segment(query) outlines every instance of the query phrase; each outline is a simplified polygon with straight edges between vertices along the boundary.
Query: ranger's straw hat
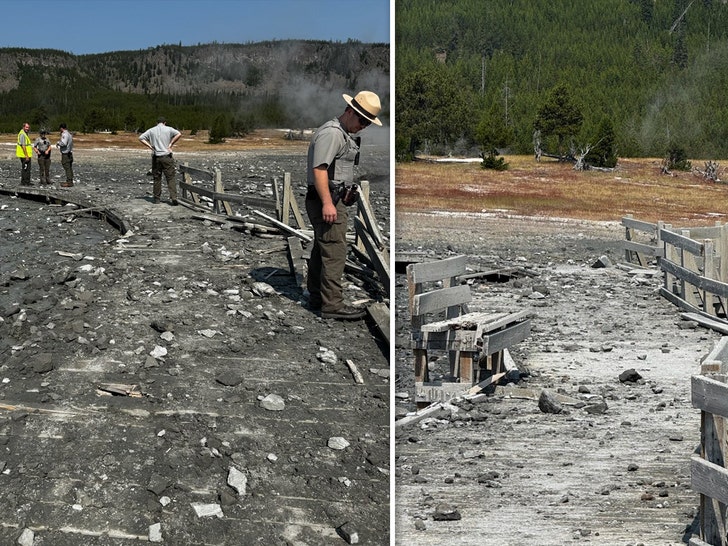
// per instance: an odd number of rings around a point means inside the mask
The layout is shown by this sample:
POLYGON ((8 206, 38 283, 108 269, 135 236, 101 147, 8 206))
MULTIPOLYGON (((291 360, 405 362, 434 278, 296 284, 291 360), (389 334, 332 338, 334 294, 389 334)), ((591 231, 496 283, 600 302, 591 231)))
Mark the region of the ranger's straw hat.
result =
POLYGON ((361 91, 353 98, 347 94, 343 94, 344 99, 348 105, 361 115, 376 125, 381 126, 381 122, 377 117, 381 110, 380 100, 377 94, 370 91, 361 91))

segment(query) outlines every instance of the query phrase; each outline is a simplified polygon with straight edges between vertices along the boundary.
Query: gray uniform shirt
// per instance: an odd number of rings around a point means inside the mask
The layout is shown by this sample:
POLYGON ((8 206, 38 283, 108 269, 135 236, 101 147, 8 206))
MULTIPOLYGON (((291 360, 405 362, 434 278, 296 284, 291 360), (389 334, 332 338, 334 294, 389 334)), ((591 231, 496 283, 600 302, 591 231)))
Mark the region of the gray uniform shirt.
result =
POLYGON ((34 146, 42 156, 51 146, 51 142, 45 137, 39 137, 34 141, 34 146))
POLYGON ((62 134, 57 146, 59 147, 61 153, 68 153, 72 152, 73 148, 73 138, 69 130, 65 130, 62 134))
POLYGON ((355 141, 342 127, 338 119, 334 118, 321 126, 314 135, 308 149, 307 164, 307 182, 309 186, 314 185, 314 178, 313 169, 322 165, 327 165, 329 181, 336 183, 344 182, 350 185, 354 177, 354 164, 359 148, 355 141))
POLYGON ((154 149, 154 156, 164 156, 170 154, 169 146, 173 138, 181 132, 171 127, 166 126, 164 123, 160 123, 146 131, 139 137, 139 141, 147 141, 154 149))

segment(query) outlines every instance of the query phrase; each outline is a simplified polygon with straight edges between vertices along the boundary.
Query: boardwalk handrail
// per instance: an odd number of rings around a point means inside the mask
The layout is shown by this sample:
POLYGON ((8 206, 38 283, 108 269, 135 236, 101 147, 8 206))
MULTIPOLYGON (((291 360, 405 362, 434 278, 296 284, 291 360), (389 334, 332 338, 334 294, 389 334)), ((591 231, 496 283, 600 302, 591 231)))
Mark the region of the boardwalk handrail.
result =
POLYGON ((723 424, 723 419, 728 418, 728 385, 725 380, 728 369, 728 337, 722 337, 713 350, 702 363, 700 375, 692 375, 692 405, 701 411, 701 439, 700 454, 691 456, 691 488, 700 494, 700 540, 691 539, 689 544, 693 546, 728 546, 728 539, 725 532, 726 518, 728 511, 728 472, 723 447, 726 442, 726 430, 723 424))
POLYGON ((253 207, 260 207, 268 209, 276 209, 276 200, 252 196, 248 196, 225 193, 220 169, 216 167, 211 171, 192 167, 185 163, 179 167, 184 180, 179 183, 182 198, 199 206, 201 196, 211 200, 214 212, 224 211, 228 216, 232 215, 231 203, 237 203, 253 207), (193 178, 207 182, 212 182, 212 189, 193 184, 193 178))
POLYGON ((629 263, 637 262, 637 264, 644 267, 648 264, 648 258, 661 258, 663 249, 659 237, 660 230, 663 223, 651 223, 634 219, 632 215, 627 215, 621 219, 621 225, 625 227, 625 238, 623 242, 623 248, 625 252, 625 260, 629 263), (636 241, 638 233, 641 234, 643 239, 648 239, 648 243, 636 241))
POLYGON ((676 229, 668 224, 643 222, 629 216, 622 218, 622 225, 626 228, 624 246, 627 262, 647 266, 647 256, 656 258, 658 267, 664 272, 664 283, 660 290, 661 295, 679 307, 691 313, 696 313, 712 320, 719 316, 723 320, 728 313, 728 233, 726 224, 709 227, 682 228, 676 229), (635 242, 634 240, 638 233, 650 238, 651 244, 635 242))
POLYGON ((725 238, 697 240, 694 232, 698 230, 701 234, 722 235, 723 229, 714 228, 695 230, 682 229, 678 234, 671 226, 667 225, 659 231, 659 237, 664 246, 663 256, 659 262, 659 267, 664 273, 664 283, 660 290, 661 295, 682 309, 708 317, 712 319, 726 316, 726 306, 728 299, 727 264, 723 263, 725 251, 719 252, 725 245, 725 238))

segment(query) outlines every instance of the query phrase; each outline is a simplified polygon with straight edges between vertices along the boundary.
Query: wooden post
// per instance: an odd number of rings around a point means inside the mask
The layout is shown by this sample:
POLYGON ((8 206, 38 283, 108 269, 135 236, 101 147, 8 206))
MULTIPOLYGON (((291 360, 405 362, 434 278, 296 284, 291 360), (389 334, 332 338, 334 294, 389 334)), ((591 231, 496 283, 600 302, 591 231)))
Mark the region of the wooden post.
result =
MULTIPOLYGON (((305 224, 293 192, 291 178, 291 174, 287 172, 284 175, 284 187, 288 197, 289 206, 299 229, 305 229, 305 224)), ((288 218, 288 209, 284 208, 284 213, 288 218)))
MULTIPOLYGON (((216 194, 224 194, 225 192, 221 176, 221 172, 219 168, 215 167, 213 171, 214 175, 214 190, 216 194)), ((230 216, 234 215, 232 209, 228 201, 223 199, 219 202, 221 203, 226 215, 230 216)), ((215 203, 215 207, 218 207, 216 198, 215 203)))
MULTIPOLYGON (((699 293, 697 287, 681 279, 681 286, 682 298, 691 305, 697 308, 702 307, 698 297, 699 293)), ((680 249, 681 262, 680 265, 685 268, 699 275, 699 270, 696 257, 690 252, 689 252, 684 249, 680 249)), ((681 230, 681 235, 690 239, 690 230, 686 229, 681 230)))
MULTIPOLYGON (((625 228, 625 241, 632 241, 634 236, 634 230, 626 225, 625 228)), ((625 248, 625 261, 628 263, 632 263, 632 253, 630 249, 625 248)), ((624 217, 628 219, 633 219, 633 214, 628 214, 624 217)))
MULTIPOLYGON (((289 225, 290 199, 291 199, 290 186, 290 177, 289 173, 284 173, 284 179, 282 197, 282 206, 279 212, 277 206, 278 218, 284 225, 289 225)), ((277 181, 273 183, 277 188, 277 181)), ((276 203, 278 200, 276 197, 276 203)))
POLYGON ((275 177, 273 177, 272 184, 273 189, 275 206, 276 218, 282 220, 283 210, 281 207, 281 198, 279 192, 278 183, 278 179, 275 177))
MULTIPOLYGON (((675 262, 674 255, 674 247, 673 247, 665 242, 663 242, 663 256, 669 261, 675 262)), ((673 284, 674 280, 672 276, 666 272, 664 274, 664 289, 673 295, 673 284)), ((666 231, 671 231, 672 229, 671 224, 666 224, 662 227, 666 231)))
POLYGON ((663 249, 663 243, 661 239, 661 230, 664 228, 665 224, 663 221, 658 221, 657 224, 655 236, 656 240, 656 245, 655 247, 656 261, 659 266, 660 254, 660 250, 663 249))
MULTIPOLYGON (((714 242, 710 239, 705 239, 703 246, 704 251, 703 256, 704 260, 703 269, 703 276, 707 279, 715 280, 718 277, 715 269, 714 252, 714 242)), ((717 315, 715 303, 719 298, 706 289, 702 290, 703 298, 703 311, 712 316, 717 315)))
MULTIPOLYGON (((360 199, 362 199, 369 203, 370 191, 370 184, 368 180, 364 180, 360 182, 360 199)), ((357 237, 355 243, 357 247, 360 251, 365 252, 366 250, 362 241, 357 237)), ((357 207, 359 212, 359 217, 364 221, 363 215, 361 207, 357 207)))
POLYGON ((721 282, 728 283, 728 224, 723 224, 720 228, 720 234, 717 245, 719 254, 719 262, 718 267, 719 279, 721 282))
POLYGON ((427 364, 427 351, 423 349, 413 349, 414 357, 414 368, 415 382, 425 382, 429 381, 429 372, 427 364))
MULTIPOLYGON (((183 179, 187 184, 191 184, 192 182, 190 174, 183 168, 183 179)), ((186 188, 182 187, 182 196, 183 198, 187 198, 187 192, 186 188)), ((188 162, 183 163, 183 167, 188 167, 189 166, 188 162)))
POLYGON ((459 361, 459 374, 460 382, 470 387, 473 385, 473 352, 460 352, 459 361))

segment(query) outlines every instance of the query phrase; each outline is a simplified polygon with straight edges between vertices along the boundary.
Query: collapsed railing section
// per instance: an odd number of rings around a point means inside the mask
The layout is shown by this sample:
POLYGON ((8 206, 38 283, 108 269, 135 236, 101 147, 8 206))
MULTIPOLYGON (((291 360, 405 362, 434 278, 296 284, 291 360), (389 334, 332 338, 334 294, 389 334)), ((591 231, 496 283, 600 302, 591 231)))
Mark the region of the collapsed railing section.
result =
POLYGON ((624 245, 627 262, 645 266, 654 259, 663 274, 663 285, 660 290, 661 295, 682 309, 693 315, 689 318, 706 321, 710 327, 716 325, 728 334, 728 322, 724 321, 728 313, 726 302, 728 298, 728 225, 674 229, 671 225, 662 223, 654 224, 636 221, 629 217, 621 219, 626 229, 624 245), (640 243, 635 241, 637 232, 641 232, 643 238, 651 239, 651 243, 640 243))
MULTIPOLYGON (((179 168, 184 178, 179 184, 181 203, 204 212, 211 211, 214 215, 206 214, 202 217, 207 220, 225 222, 238 223, 251 232, 269 234, 273 225, 273 231, 286 233, 289 253, 289 265, 298 285, 303 287, 314 231, 305 224, 294 192, 290 173, 285 173, 282 188, 278 179, 273 179, 273 198, 231 194, 225 191, 220 170, 216 168, 210 171, 192 167, 185 163, 179 168), (236 215, 233 210, 232 204, 244 207, 259 218, 265 221, 265 225, 256 224, 249 219, 236 215), (308 245, 305 250, 302 243, 308 245)), ((357 203, 353 220, 355 231, 353 236, 348 237, 350 249, 360 263, 347 260, 346 270, 366 282, 375 283, 388 299, 390 295, 390 261, 387 243, 378 225, 369 199, 370 187, 368 181, 360 181, 360 197, 357 203)), ((389 310, 387 304, 377 303, 366 307, 370 315, 375 321, 382 335, 389 341, 389 310)))

